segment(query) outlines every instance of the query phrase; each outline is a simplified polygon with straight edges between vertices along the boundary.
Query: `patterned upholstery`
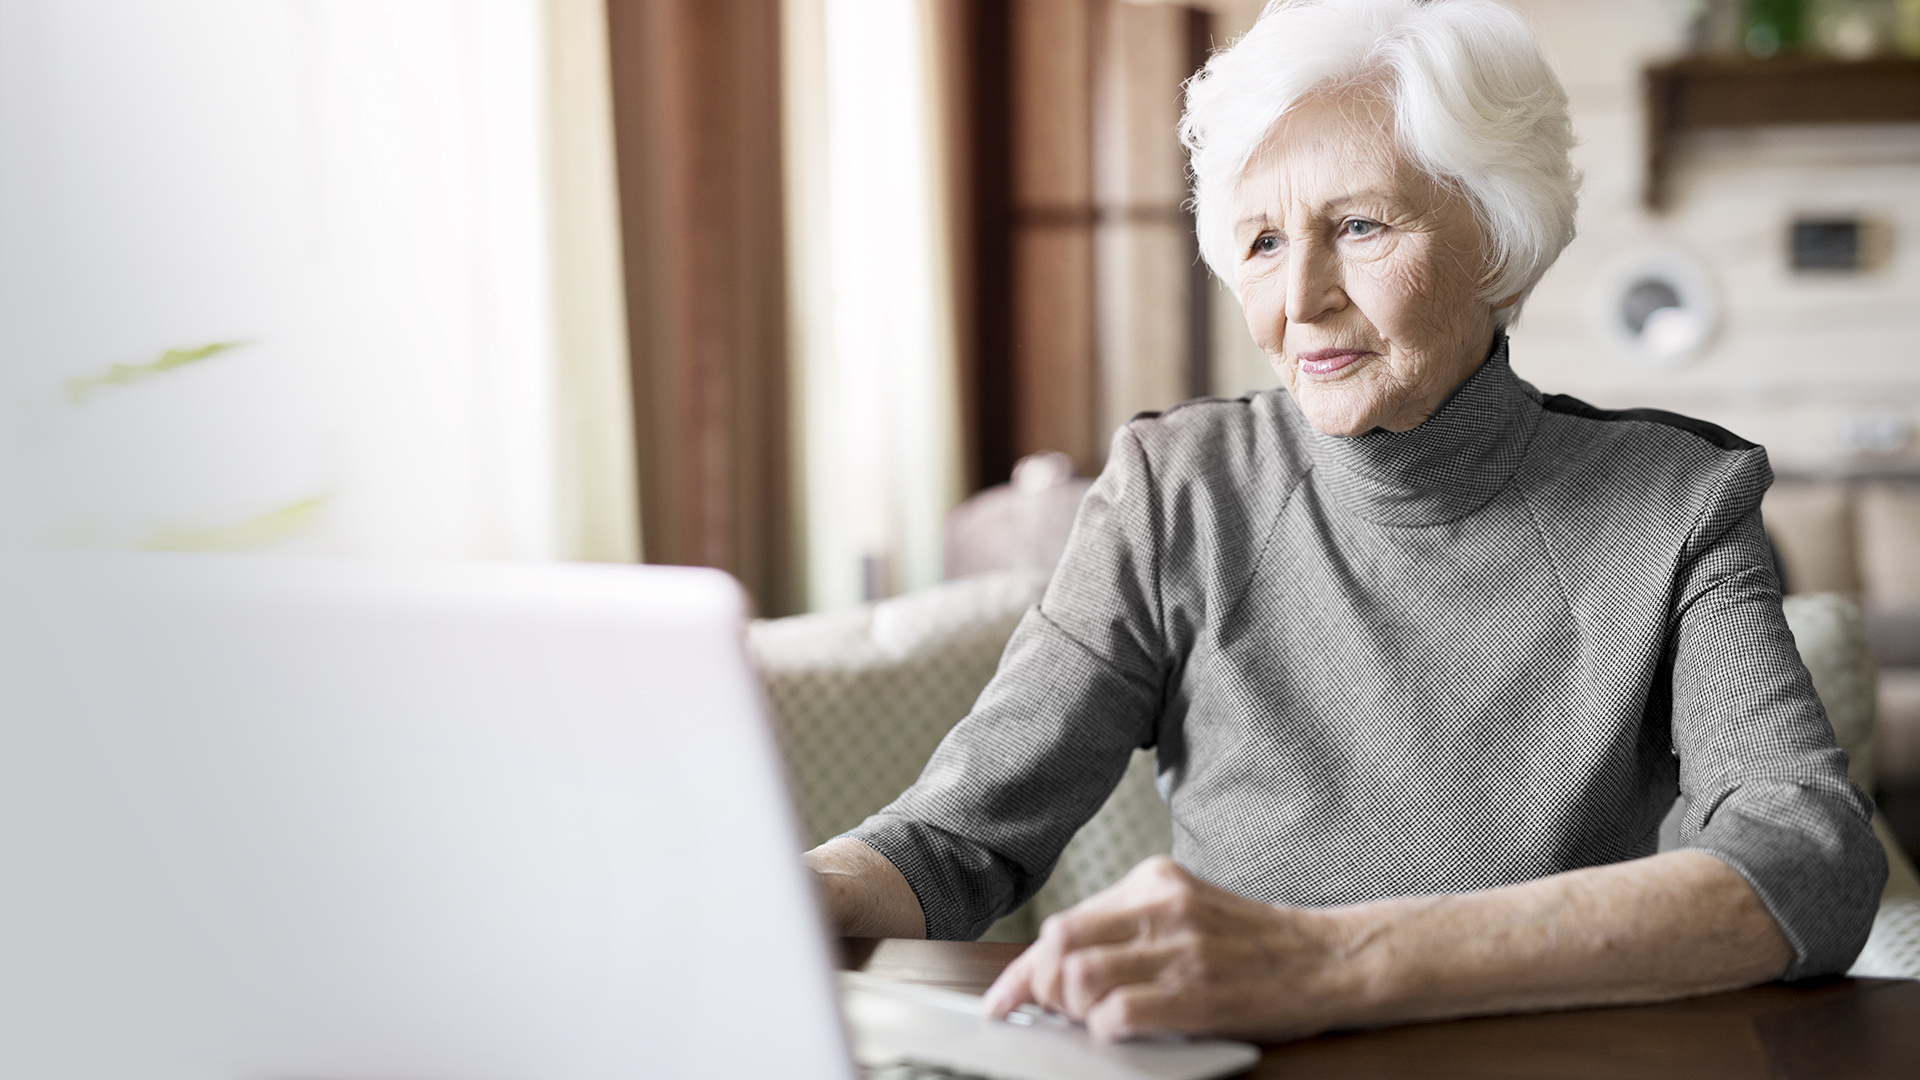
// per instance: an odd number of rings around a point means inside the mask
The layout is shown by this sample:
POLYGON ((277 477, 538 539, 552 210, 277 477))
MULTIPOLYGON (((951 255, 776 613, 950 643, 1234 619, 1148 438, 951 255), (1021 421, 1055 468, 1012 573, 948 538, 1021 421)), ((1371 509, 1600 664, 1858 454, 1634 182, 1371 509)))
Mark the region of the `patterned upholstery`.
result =
POLYGON ((1867 641, 1860 609, 1849 599, 1835 593, 1789 595, 1783 600, 1783 610, 1802 659, 1808 669, 1840 745, 1849 755, 1849 777, 1864 790, 1873 790, 1873 735, 1876 691, 1876 668, 1867 641))
POLYGON ((1863 976, 1920 978, 1920 878, 1883 820, 1876 816, 1875 829, 1888 853, 1890 876, 1871 933, 1849 974, 1863 976))
MULTIPOLYGON (((910 785, 940 739, 966 712, 992 673, 1017 620, 1045 587, 1042 573, 1002 573, 981 575, 852 611, 755 623, 748 639, 781 727, 808 843, 818 843, 858 823, 910 785)), ((1040 920, 1108 886, 1144 857, 1171 851, 1171 819, 1154 785, 1154 755, 1139 751, 1106 806, 1070 841, 1046 886, 1027 905, 990 929, 989 940, 1031 940, 1040 920)), ((1870 778, 1875 678, 1857 607, 1843 596, 1817 594, 1787 597, 1785 616, 1843 746, 1853 759, 1850 772, 1859 783, 1870 778)), ((1878 919, 1853 974, 1920 978, 1920 881, 1882 823, 1875 821, 1892 870, 1878 919)))
POLYGON ((1920 977, 1920 900, 1901 897, 1884 898, 1867 943, 1849 974, 1857 976, 1887 977, 1912 979, 1920 977))
POLYGON ((755 622, 747 640, 778 721, 807 843, 815 845, 856 825, 911 784, 942 737, 965 715, 994 671, 1017 621, 1042 593, 1047 576, 1040 572, 1005 572, 959 580, 853 610, 755 622))

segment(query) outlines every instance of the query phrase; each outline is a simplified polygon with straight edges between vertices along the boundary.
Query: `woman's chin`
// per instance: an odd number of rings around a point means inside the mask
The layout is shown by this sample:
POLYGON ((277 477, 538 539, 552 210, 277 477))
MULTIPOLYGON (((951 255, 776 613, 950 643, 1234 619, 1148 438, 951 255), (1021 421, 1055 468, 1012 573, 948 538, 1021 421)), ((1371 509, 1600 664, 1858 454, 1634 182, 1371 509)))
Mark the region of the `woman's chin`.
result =
POLYGON ((1296 399, 1304 415, 1316 430, 1330 436, 1351 437, 1367 433, 1381 426, 1380 411, 1372 402, 1350 400, 1350 396, 1341 394, 1318 394, 1310 392, 1296 395, 1296 399))

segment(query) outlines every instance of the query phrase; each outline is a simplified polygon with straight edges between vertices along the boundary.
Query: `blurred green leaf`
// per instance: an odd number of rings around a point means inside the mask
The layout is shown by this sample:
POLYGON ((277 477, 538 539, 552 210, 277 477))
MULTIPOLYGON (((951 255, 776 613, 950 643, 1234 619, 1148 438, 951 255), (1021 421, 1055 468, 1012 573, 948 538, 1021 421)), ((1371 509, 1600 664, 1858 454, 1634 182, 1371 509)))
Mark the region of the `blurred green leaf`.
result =
POLYGON ((209 529, 160 529, 138 546, 144 550, 173 551, 229 551, 261 547, 310 525, 325 504, 325 498, 314 498, 283 507, 233 525, 209 529))
POLYGON ((93 376, 82 376, 69 379, 66 384, 66 393, 71 403, 78 405, 96 391, 111 386, 123 386, 208 359, 230 349, 238 347, 246 342, 216 342, 192 349, 175 349, 164 352, 158 360, 142 365, 113 364, 105 373, 93 376))

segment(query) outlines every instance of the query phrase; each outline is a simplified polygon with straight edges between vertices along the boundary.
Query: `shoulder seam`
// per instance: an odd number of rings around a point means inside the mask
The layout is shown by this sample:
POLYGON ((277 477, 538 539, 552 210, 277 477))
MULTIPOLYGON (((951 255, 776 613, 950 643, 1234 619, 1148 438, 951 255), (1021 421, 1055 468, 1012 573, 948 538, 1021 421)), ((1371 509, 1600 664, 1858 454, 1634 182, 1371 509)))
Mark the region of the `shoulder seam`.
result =
POLYGON ((1161 418, 1171 413, 1190 407, 1204 405, 1249 405, 1252 392, 1248 394, 1234 398, 1212 395, 1187 399, 1158 410, 1143 410, 1130 417, 1128 422, 1161 418))
POLYGON ((1600 422, 1642 422, 1658 424, 1687 432, 1722 450, 1741 451, 1757 449, 1757 445, 1719 426, 1703 420, 1663 410, 1650 408, 1635 408, 1619 410, 1600 409, 1581 400, 1564 394, 1542 395, 1541 406, 1548 411, 1600 422))
MULTIPOLYGON (((1704 495, 1700 500, 1700 506, 1676 554, 1676 560, 1692 561, 1702 554, 1694 548, 1702 528, 1714 507, 1714 499, 1704 495)), ((1736 463, 1728 462, 1717 472, 1715 489, 1720 490, 1737 467, 1736 463)), ((1676 627, 1683 613, 1677 607, 1669 605, 1669 628, 1676 627)), ((1736 570, 1716 577, 1708 584, 1715 584, 1745 570, 1736 570)), ((1676 582, 1681 569, 1677 564, 1674 569, 1676 582)), ((1751 512, 1758 514, 1757 502, 1751 512)), ((1733 528, 1736 523, 1729 523, 1728 528, 1733 528)))

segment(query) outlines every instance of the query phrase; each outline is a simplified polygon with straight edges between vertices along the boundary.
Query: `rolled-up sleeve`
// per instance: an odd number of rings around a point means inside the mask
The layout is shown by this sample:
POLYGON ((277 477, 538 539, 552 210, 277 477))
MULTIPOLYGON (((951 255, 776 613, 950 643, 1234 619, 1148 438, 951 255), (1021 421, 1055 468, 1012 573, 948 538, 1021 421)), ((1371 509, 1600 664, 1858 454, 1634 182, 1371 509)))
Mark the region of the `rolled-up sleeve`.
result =
POLYGON ((997 672, 970 713, 941 743, 915 785, 848 834, 876 849, 901 871, 919 899, 931 938, 971 940, 1043 886, 1066 844, 1117 786, 1134 749, 1152 745, 1166 681, 1159 610, 1155 498, 1148 462, 1134 437, 1124 427, 1115 437, 1107 466, 1083 501, 1068 547, 1042 602, 1025 617, 1010 641, 997 672))
POLYGON ((1781 611, 1780 591, 1757 506, 1767 475, 1764 459, 1740 463, 1700 519, 1683 553, 1675 596, 1672 663, 1672 731, 1685 805, 1680 844, 1713 854, 1744 875, 1796 951, 1787 978, 1844 972, 1856 957, 1871 927, 1887 871, 1884 853, 1871 829, 1872 803, 1848 780, 1846 755, 1840 750, 1781 611))

